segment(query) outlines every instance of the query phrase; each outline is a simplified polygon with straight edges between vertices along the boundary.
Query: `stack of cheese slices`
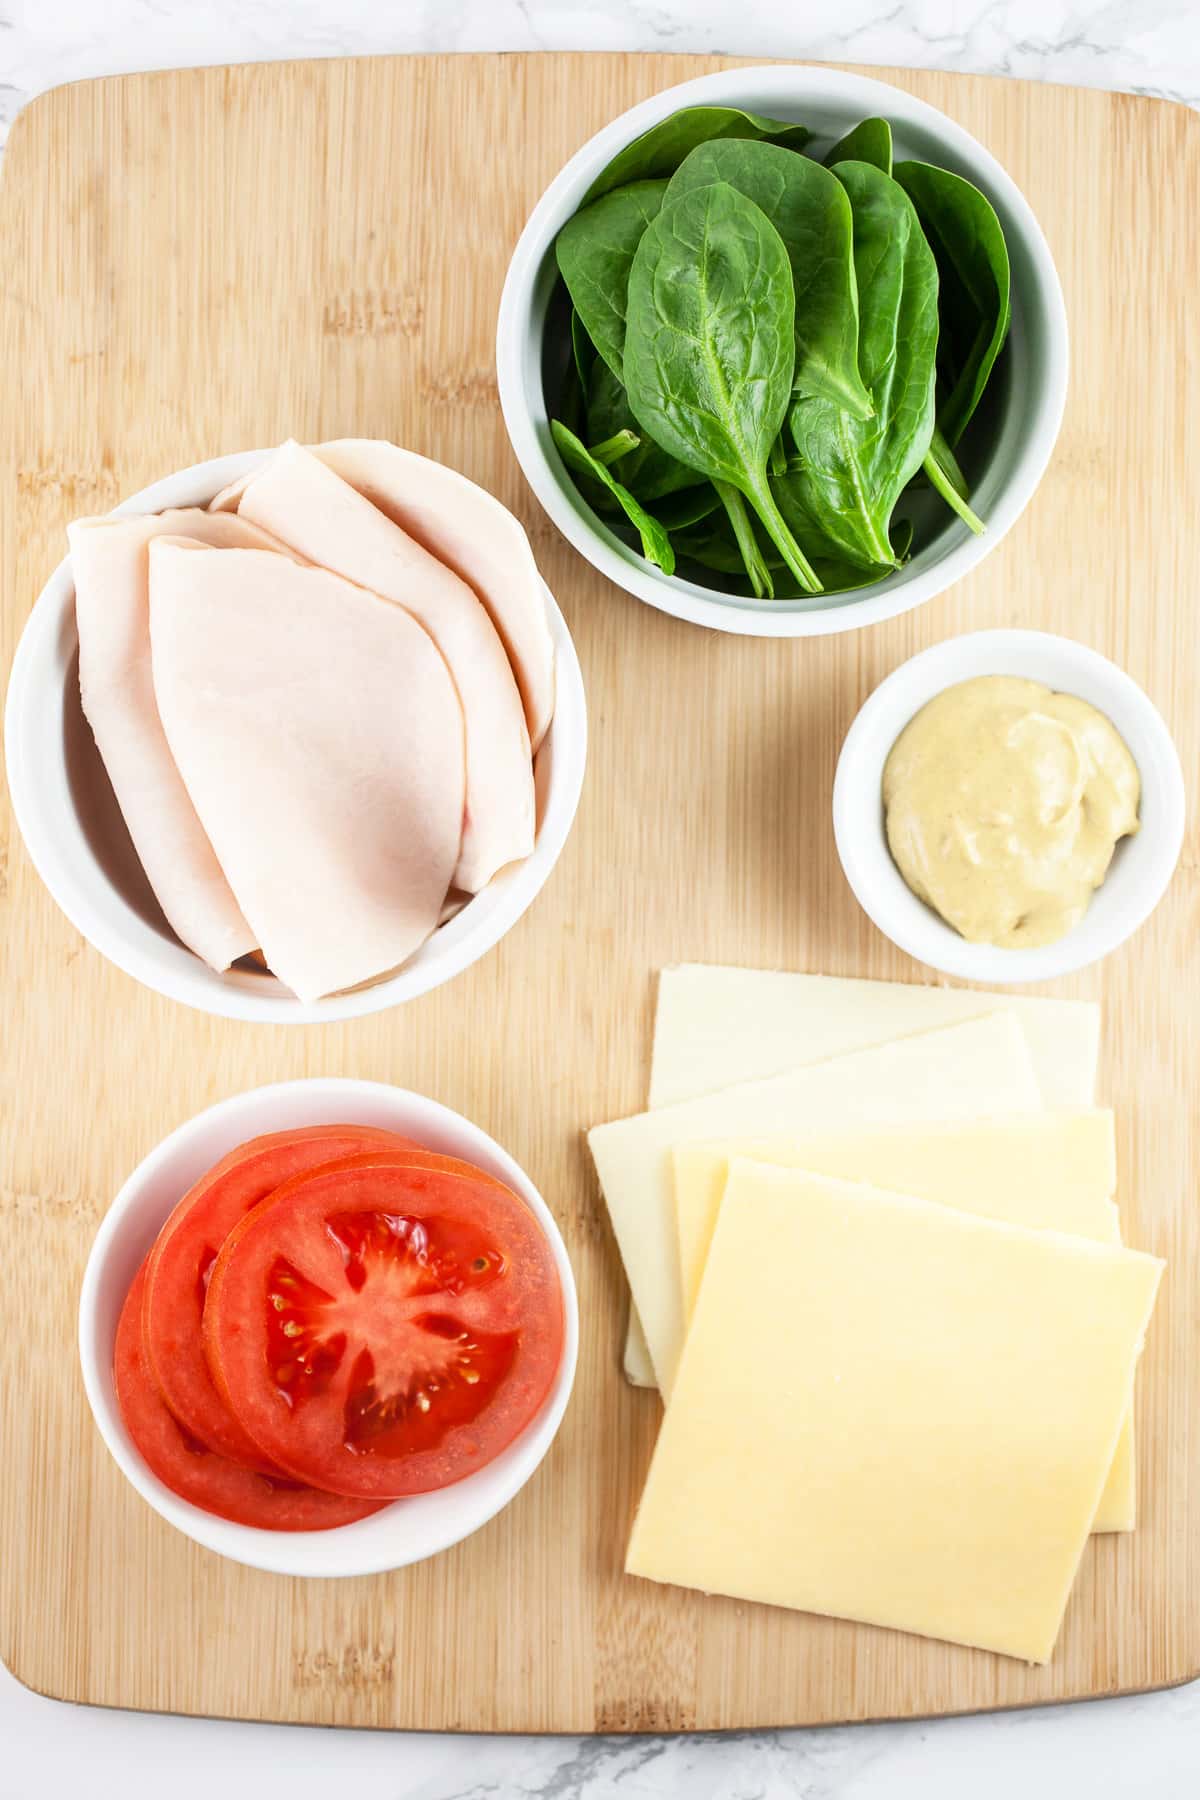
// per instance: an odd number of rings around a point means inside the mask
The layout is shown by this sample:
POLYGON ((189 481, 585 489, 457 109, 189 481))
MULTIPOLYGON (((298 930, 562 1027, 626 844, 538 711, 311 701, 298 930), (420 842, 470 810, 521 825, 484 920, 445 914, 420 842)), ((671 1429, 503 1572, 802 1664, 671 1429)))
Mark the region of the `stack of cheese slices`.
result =
POLYGON ((661 975, 649 1111, 595 1128, 588 1137, 634 1298, 626 1373, 661 1389, 667 1409, 629 1544, 627 1571, 653 1580, 903 1629, 1043 1663, 1050 1657, 1089 1531, 1131 1531, 1136 1521, 1133 1378, 1164 1265, 1121 1244, 1112 1114, 1094 1106, 1100 1015, 1092 1004, 720 968, 678 967, 661 975))
POLYGON ((408 959, 451 912, 534 847, 534 759, 555 703, 553 649, 543 587, 522 527, 496 500, 453 471, 382 441, 346 440, 307 449, 290 442, 207 507, 81 520, 69 527, 79 640, 81 701, 137 853, 168 922, 182 942, 219 972, 254 951, 304 1002, 381 977, 408 959))

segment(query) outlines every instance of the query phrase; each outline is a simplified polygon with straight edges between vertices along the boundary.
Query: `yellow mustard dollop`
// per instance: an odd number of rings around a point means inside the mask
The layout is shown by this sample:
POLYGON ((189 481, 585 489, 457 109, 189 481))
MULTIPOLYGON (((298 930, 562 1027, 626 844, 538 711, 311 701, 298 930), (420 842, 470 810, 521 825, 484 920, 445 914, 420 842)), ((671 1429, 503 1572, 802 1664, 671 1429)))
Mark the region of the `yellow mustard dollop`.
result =
POLYGON ((1078 923, 1107 872, 1118 840, 1137 831, 1141 779, 1132 755, 1111 721, 1089 703, 1023 678, 979 677, 948 688, 918 712, 898 738, 884 766, 883 794, 890 851, 908 886, 968 941, 1013 948, 1030 948, 1058 941, 1078 923))

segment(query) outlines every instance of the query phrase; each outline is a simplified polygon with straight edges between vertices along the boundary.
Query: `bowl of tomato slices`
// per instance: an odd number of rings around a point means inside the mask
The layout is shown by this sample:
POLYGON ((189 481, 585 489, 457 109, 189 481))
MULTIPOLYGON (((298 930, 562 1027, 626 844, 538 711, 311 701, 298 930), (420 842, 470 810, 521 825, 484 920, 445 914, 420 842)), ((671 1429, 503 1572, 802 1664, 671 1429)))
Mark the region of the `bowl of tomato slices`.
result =
POLYGON ((554 1438, 570 1397, 578 1346, 577 1296, 570 1263, 553 1215, 523 1169, 481 1129, 440 1103, 390 1085, 315 1078, 255 1089, 218 1104, 173 1131, 130 1175, 98 1230, 79 1299, 80 1356, 89 1403, 106 1446, 129 1481, 161 1516, 204 1547, 264 1570, 302 1576, 353 1576, 400 1568, 448 1548, 492 1519, 530 1479, 554 1438))

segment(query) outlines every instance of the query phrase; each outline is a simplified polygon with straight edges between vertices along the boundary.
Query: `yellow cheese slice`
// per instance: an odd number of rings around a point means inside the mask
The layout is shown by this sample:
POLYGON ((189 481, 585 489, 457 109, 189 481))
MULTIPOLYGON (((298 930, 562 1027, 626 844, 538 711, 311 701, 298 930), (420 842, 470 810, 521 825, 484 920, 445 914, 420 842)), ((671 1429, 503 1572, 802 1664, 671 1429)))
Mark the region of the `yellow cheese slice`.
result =
POLYGON ((883 1127, 676 1146, 673 1155, 676 1219, 686 1311, 691 1315, 732 1159, 745 1158, 867 1184, 1033 1228, 1050 1228, 1104 1242, 1119 1242, 1114 1125, 1112 1111, 1096 1109, 1079 1112, 1041 1112, 1014 1117, 883 1127))
MULTIPOLYGON (((732 1158, 741 1157, 873 1185, 1012 1224, 1051 1229, 1110 1244, 1120 1244, 1119 1214, 1112 1198, 1116 1185, 1114 1123, 1111 1111, 1050 1112, 1009 1119, 813 1135, 801 1138, 746 1140, 676 1149, 673 1157, 676 1212, 686 1317, 691 1318, 732 1158)), ((1126 1418, 1092 1528, 1100 1532, 1133 1530, 1137 1514, 1132 1408, 1126 1418)))
POLYGON ((1121 1427, 1163 1264, 1135 1251, 985 1219, 933 1203, 740 1159, 733 1163, 678 1379, 663 1423, 629 1545, 627 1570, 653 1580, 911 1631, 1041 1662, 1049 1658, 1121 1427))
POLYGON ((1040 1096, 1023 1035, 1011 1013, 998 1013, 939 1031, 929 1032, 773 1078, 593 1128, 590 1145, 660 1388, 668 1393, 685 1332, 670 1151, 677 1145, 722 1136, 780 1135, 838 1125, 902 1123, 916 1119, 967 1118, 991 1111, 1016 1113, 1041 1110, 1040 1096))
MULTIPOLYGON (((649 1108, 673 1104, 744 1081, 756 1080, 920 1031, 947 1026, 994 1010, 1013 1009, 1024 1031, 1046 1107, 1085 1108, 1094 1105, 1101 1014, 1095 1003, 704 965, 684 965, 662 970, 659 982, 649 1108)), ((645 1339, 634 1307, 624 1356, 627 1375, 640 1385, 652 1384, 652 1370, 641 1353, 645 1339)))
POLYGON ((866 980, 699 965, 684 965, 660 971, 649 1104, 652 1109, 920 1032, 947 1026, 999 1010, 1013 1010, 1025 1033, 1046 1106, 1073 1108, 1094 1106, 1100 1018, 1097 1004, 866 980))

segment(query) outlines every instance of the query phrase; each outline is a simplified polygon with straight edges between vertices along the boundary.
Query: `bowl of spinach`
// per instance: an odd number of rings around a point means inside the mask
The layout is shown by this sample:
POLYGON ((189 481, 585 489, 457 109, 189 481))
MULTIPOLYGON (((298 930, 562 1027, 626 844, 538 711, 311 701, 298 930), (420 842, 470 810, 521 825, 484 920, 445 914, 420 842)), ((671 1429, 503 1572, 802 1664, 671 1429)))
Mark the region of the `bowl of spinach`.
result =
POLYGON ((909 609, 947 589, 994 547, 1032 496, 1054 446, 1065 400, 1069 356, 1065 310, 1054 262, 1027 201, 987 150, 943 113, 886 83, 825 68, 777 66, 723 71, 659 94, 608 125, 570 160, 536 206, 513 255, 497 322, 497 366, 504 421, 527 479, 555 524, 592 564, 631 593, 669 613, 727 632, 779 637, 847 631, 909 609))

